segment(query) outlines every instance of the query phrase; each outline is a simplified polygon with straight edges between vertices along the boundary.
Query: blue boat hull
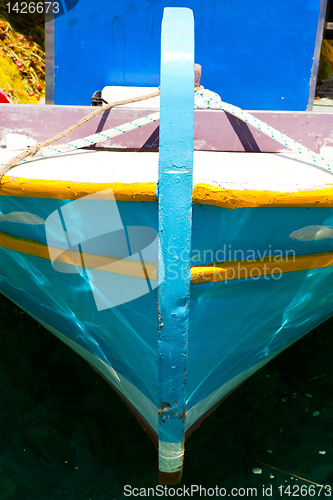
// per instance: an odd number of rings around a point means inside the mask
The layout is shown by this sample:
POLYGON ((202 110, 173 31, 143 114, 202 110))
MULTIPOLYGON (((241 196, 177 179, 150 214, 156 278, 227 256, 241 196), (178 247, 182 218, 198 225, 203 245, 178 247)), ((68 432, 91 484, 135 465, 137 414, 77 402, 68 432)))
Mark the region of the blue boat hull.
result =
MULTIPOLYGON (((294 271, 269 273, 264 276, 220 280, 216 282, 192 283, 187 357, 185 430, 193 429, 205 414, 242 382, 276 355, 333 314, 333 266, 294 271)), ((0 251, 0 291, 17 304, 81 355, 105 377, 131 406, 152 434, 157 433, 158 421, 158 319, 157 288, 118 307, 101 310, 97 309, 90 284, 84 272, 71 273, 72 264, 66 264, 69 273, 55 271, 49 259, 2 247, 0 251)), ((233 257, 235 251, 242 252, 244 263, 252 250, 256 252, 256 263, 270 255, 278 269, 280 255, 289 253, 296 262, 299 255, 331 253, 332 240, 301 242, 288 238, 291 230, 312 223, 329 224, 333 217, 333 208, 247 208, 234 210, 204 205, 195 205, 193 210, 192 269, 206 264, 210 256, 233 257), (275 222, 273 233, 268 230, 273 216, 275 222), (252 230, 259 227, 263 228, 260 232, 252 230)), ((72 201, 3 196, 1 200, 3 212, 21 211, 34 213, 45 220, 54 211, 72 201)), ((157 203, 119 201, 117 205, 123 221, 129 226, 148 226, 157 229, 157 203)), ((14 241, 28 242, 35 241, 47 247, 44 226, 2 222, 2 235, 12 235, 14 241)))

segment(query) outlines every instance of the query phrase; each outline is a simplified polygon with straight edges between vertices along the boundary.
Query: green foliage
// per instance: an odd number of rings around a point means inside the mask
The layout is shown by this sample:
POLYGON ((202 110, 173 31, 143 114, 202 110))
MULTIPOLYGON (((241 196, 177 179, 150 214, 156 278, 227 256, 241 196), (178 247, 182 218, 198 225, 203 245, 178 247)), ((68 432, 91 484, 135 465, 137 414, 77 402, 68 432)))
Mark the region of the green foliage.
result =
POLYGON ((333 71, 332 72, 332 67, 329 61, 322 56, 320 56, 320 61, 318 75, 318 79, 322 80, 326 80, 329 78, 333 71))

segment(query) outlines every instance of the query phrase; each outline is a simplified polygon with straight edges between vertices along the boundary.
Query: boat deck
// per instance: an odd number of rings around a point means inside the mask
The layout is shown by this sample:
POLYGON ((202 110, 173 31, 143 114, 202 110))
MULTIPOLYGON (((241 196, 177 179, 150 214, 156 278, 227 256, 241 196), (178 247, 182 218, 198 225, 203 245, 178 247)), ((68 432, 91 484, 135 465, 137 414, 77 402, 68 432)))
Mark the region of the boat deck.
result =
MULTIPOLYGON (((292 152, 270 153, 259 153, 194 151, 194 162, 193 185, 203 184, 226 189, 245 190, 262 190, 276 192, 291 192, 333 187, 333 178, 332 174, 315 165, 304 157, 292 152)), ((158 152, 96 151, 81 150, 73 153, 62 154, 56 157, 27 162, 12 168, 6 175, 3 182, 7 185, 17 179, 30 179, 52 181, 64 181, 86 183, 121 183, 126 184, 141 183, 156 183, 158 178, 158 152)), ((8 151, 4 149, 0 152, 0 161, 4 162, 16 155, 17 151, 8 151)), ((329 155, 333 156, 332 151, 328 150, 329 155)))

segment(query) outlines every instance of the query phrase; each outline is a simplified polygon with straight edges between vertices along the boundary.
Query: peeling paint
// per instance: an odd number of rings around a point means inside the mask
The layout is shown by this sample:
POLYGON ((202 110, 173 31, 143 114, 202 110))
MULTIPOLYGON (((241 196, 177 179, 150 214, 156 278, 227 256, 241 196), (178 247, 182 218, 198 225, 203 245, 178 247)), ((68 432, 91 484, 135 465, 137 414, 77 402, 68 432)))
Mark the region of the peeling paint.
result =
MULTIPOLYGON (((18 196, 57 199, 76 199, 97 192, 112 189, 115 199, 121 201, 135 201, 156 202, 156 183, 152 182, 140 183, 124 183, 120 182, 108 183, 94 183, 63 181, 56 181, 40 179, 31 179, 9 176, 4 176, 1 182, 0 191, 1 196, 18 196)), ((212 180, 212 184, 202 183, 196 184, 193 189, 193 204, 213 205, 231 209, 247 207, 268 207, 273 205, 279 207, 333 206, 333 186, 329 185, 310 190, 288 192, 248 189, 227 189, 218 185, 212 180)))
MULTIPOLYGON (((164 279, 159 281, 158 294, 160 319, 158 343, 159 394, 158 427, 159 453, 159 471, 166 474, 178 472, 176 482, 180 481, 184 452, 186 389, 185 381, 187 357, 187 338, 189 323, 189 301, 191 276, 190 267, 192 220, 193 152, 194 118, 194 52, 193 13, 188 9, 167 8, 164 12, 162 31, 161 102, 158 213, 161 260, 165 273, 164 279), (175 26, 172 16, 177 16, 177 26, 175 26), (169 264, 176 270, 176 280, 169 264), (175 252, 169 252, 169 248, 175 248, 175 252), (161 326, 161 318, 163 318, 163 330, 161 326)), ((169 480, 163 476, 163 482, 169 480)))

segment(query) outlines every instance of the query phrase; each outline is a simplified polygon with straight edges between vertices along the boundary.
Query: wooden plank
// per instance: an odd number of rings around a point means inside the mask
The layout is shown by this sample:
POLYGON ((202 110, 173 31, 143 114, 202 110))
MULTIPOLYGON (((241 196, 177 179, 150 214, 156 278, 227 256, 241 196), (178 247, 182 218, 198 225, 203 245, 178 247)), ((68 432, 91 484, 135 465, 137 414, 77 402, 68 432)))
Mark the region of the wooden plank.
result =
MULTIPOLYGON (((251 128, 234 117, 220 110, 195 110, 194 150, 227 151, 250 151, 273 152, 281 151, 281 145, 258 131, 251 128)), ((38 141, 44 140, 58 133, 93 111, 92 107, 86 106, 20 105, 0 104, 0 132, 1 136, 9 132, 25 134, 29 135, 38 141)), ((333 113, 298 112, 250 111, 252 114, 312 150, 319 153, 322 146, 333 147, 333 113)), ((74 140, 127 122, 145 116, 153 111, 148 108, 115 108, 99 115, 69 135, 67 140, 74 140)), ((159 130, 155 123, 104 142, 99 147, 135 148, 150 150, 158 148, 158 142, 159 130)))

